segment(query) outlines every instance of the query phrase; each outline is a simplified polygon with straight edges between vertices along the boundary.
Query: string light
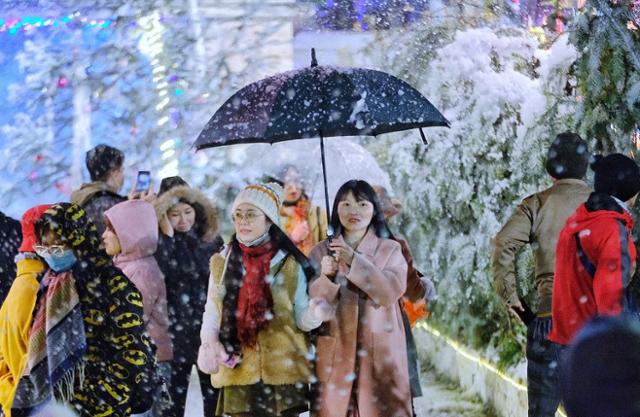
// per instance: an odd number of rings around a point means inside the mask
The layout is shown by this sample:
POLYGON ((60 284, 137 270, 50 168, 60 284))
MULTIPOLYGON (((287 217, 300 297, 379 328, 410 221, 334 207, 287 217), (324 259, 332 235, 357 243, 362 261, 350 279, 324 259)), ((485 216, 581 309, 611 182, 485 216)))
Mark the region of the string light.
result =
MULTIPOLYGON (((163 36, 164 28, 159 14, 157 11, 140 19, 139 23, 143 31, 143 35, 140 40, 139 46, 142 52, 149 56, 152 69, 153 80, 158 98, 155 109, 160 115, 157 124, 160 127, 166 125, 171 119, 167 112, 167 107, 170 103, 170 88, 167 79, 167 67, 161 63, 160 56, 164 50, 163 36)), ((160 147, 162 154, 161 158, 164 165, 158 174, 162 177, 166 177, 178 175, 179 162, 177 159, 177 146, 178 140, 172 139, 168 139, 163 142, 160 147)))
POLYGON ((0 18, 0 32, 5 32, 11 35, 15 35, 20 31, 29 32, 38 28, 49 27, 56 27, 74 24, 84 27, 94 27, 105 28, 115 24, 115 20, 107 19, 94 20, 88 21, 87 17, 81 16, 79 12, 57 18, 40 16, 27 16, 20 19, 4 19, 0 18))
MULTIPOLYGON (((494 374, 518 390, 518 391, 527 392, 527 387, 509 375, 499 369, 494 365, 484 358, 478 356, 471 353, 460 343, 444 335, 438 330, 424 321, 422 321, 416 324, 416 327, 422 329, 436 338, 442 340, 459 354, 468 360, 484 368, 488 371, 494 374)), ((563 417, 567 417, 566 413, 560 409, 556 412, 563 417)))

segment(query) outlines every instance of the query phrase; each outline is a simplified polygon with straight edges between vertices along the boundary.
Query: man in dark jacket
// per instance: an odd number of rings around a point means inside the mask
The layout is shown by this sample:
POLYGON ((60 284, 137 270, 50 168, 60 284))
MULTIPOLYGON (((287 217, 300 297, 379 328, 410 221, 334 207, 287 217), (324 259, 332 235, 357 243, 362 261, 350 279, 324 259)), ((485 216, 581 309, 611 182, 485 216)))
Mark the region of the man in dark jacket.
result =
POLYGON ((554 277, 555 253, 557 237, 566 220, 588 197, 591 191, 583 180, 588 167, 589 155, 587 144, 576 134, 567 132, 558 135, 548 150, 546 169, 555 182, 551 187, 528 197, 520 204, 495 238, 492 264, 494 279, 494 287, 509 309, 523 317, 524 310, 516 289, 516 254, 524 245, 531 244, 535 258, 535 282, 539 301, 535 315, 527 325, 527 368, 529 417, 553 417, 560 401, 557 391, 557 367, 553 366, 556 359, 555 346, 546 339, 551 326, 551 302, 554 277))
POLYGON ((553 328, 549 335, 551 341, 564 346, 569 345, 579 330, 593 317, 602 315, 613 316, 636 309, 629 291, 629 284, 635 267, 636 251, 631 235, 635 223, 629 210, 634 204, 640 189, 640 168, 633 160, 622 154, 612 154, 605 157, 597 156, 592 166, 595 172, 594 184, 595 192, 590 195, 586 203, 580 206, 568 220, 561 232, 558 241, 556 263, 556 278, 553 288, 553 306, 552 310, 553 328))
POLYGON ((0 211, 0 305, 2 304, 9 290, 16 275, 16 268, 14 258, 17 253, 22 239, 20 222, 7 216, 0 211))
POLYGON ((124 153, 120 150, 101 143, 86 153, 86 164, 92 182, 83 184, 80 189, 73 192, 71 196, 71 202, 81 206, 86 212, 88 216, 94 223, 100 236, 105 231, 104 212, 113 206, 127 199, 119 194, 124 182, 124 153))

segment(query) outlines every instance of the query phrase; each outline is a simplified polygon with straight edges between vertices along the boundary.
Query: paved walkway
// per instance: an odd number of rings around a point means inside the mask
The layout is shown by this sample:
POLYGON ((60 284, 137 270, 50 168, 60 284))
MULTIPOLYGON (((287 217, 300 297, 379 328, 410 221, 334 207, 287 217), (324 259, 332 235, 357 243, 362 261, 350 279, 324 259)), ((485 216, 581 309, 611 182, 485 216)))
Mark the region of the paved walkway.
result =
MULTIPOLYGON (((415 400, 416 413, 418 417, 496 417, 491 412, 487 410, 477 397, 462 392, 456 384, 445 380, 436 375, 432 367, 425 363, 422 375, 423 396, 415 400)), ((203 417, 202 406, 200 400, 200 394, 196 384, 191 383, 188 397, 188 404, 185 417, 203 417)), ((192 381, 197 380, 197 373, 193 372, 192 381)), ((309 414, 304 414, 300 417, 307 417, 309 414)))
POLYGON ((422 378, 423 396, 419 398, 415 399, 414 403, 417 416, 422 417, 494 417, 494 414, 482 404, 479 398, 464 392, 454 383, 443 379, 436 374, 432 367, 425 365, 425 369, 422 370, 422 378))

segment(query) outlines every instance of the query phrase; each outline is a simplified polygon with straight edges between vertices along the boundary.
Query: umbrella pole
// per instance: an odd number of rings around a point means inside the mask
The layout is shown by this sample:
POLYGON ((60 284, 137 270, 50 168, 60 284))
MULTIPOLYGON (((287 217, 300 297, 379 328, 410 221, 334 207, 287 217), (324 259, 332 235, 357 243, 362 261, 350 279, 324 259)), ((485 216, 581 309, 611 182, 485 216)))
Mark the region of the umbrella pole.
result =
POLYGON ((424 133, 423 129, 420 127, 419 129, 421 136, 422 141, 425 146, 428 146, 429 144, 429 142, 425 134, 424 133))
MULTIPOLYGON (((327 215, 327 219, 331 218, 330 216, 329 199, 326 166, 325 154, 324 143, 324 139, 321 131, 319 132, 320 140, 321 156, 322 164, 322 168, 324 184, 325 202, 325 207, 327 215)), ((328 229, 328 236, 330 239, 333 235, 333 231, 330 226, 328 229)))

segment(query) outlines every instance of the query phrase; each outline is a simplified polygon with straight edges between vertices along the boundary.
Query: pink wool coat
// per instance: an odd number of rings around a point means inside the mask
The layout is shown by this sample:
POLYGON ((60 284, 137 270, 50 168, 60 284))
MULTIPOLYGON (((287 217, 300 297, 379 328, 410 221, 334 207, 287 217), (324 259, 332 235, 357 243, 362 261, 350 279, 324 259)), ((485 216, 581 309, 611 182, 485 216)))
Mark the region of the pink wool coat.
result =
MULTIPOLYGON (((404 328, 398 301, 406 291, 407 265, 399 244, 393 240, 379 238, 370 229, 357 248, 351 267, 341 264, 339 273, 332 279, 322 274, 313 281, 309 291, 311 297, 322 297, 337 307, 336 316, 324 325, 317 342, 317 358, 316 371, 320 386, 320 394, 315 414, 320 417, 342 417, 351 416, 348 409, 354 386, 358 386, 356 400, 360 417, 410 417, 412 413, 404 328)), ((315 246, 309 257, 320 265, 322 257, 328 253, 328 242, 324 241, 315 246)))

